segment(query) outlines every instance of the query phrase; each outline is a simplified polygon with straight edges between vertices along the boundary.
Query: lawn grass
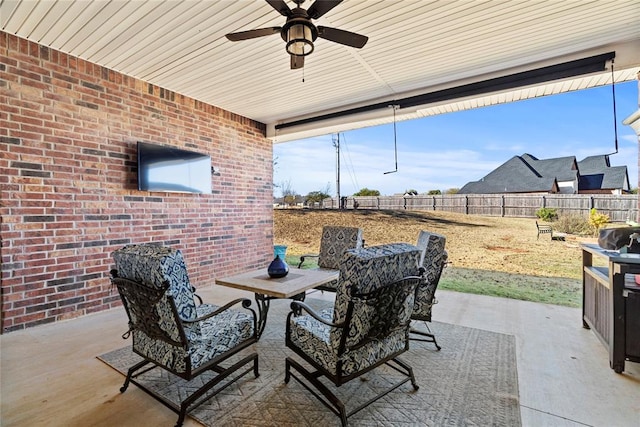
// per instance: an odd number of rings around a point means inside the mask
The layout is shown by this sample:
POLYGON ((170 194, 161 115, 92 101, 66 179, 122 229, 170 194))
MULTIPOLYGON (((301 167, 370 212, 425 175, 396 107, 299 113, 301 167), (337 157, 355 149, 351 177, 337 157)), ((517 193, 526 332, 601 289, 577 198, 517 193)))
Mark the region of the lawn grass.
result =
POLYGON ((438 289, 492 296, 574 307, 580 307, 582 303, 581 281, 575 279, 554 277, 543 277, 523 275, 484 270, 450 267, 445 270, 439 283, 438 289))
MULTIPOLYGON (((300 262, 300 255, 285 255, 285 261, 290 267, 297 267, 300 262)), ((317 262, 317 258, 306 258, 304 263, 301 268, 303 269, 318 268, 317 262)))

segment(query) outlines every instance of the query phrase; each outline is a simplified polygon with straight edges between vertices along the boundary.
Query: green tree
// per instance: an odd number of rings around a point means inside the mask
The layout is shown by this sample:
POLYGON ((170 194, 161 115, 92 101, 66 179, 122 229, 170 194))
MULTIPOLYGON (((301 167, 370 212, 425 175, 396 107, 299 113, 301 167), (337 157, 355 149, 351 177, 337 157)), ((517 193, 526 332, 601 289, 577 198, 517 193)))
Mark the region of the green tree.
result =
POLYGON ((629 190, 629 194, 638 194, 638 187, 635 187, 629 190))
POLYGON ((458 188, 450 188, 445 191, 445 194, 456 194, 461 190, 458 188))
POLYGON ((317 203, 321 202, 325 199, 331 197, 330 195, 325 192, 321 191, 312 191, 307 194, 306 199, 307 203, 317 203))
POLYGON ((441 190, 429 190, 427 194, 430 195, 440 195, 442 194, 441 190))
POLYGON ((365 187, 366 188, 363 188, 359 191, 358 192, 353 194, 353 196, 380 196, 380 192, 377 190, 372 190, 365 187))

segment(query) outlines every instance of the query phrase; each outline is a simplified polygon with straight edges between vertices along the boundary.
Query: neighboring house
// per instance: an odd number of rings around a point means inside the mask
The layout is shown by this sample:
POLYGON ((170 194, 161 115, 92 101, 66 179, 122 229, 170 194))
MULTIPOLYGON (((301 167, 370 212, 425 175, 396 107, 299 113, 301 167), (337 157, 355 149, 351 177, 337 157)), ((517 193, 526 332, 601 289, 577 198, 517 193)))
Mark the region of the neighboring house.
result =
POLYGON ((297 195, 296 195, 294 200, 293 203, 285 203, 284 198, 285 197, 274 198, 273 205, 274 208, 279 208, 300 207, 304 207, 305 203, 305 200, 303 196, 297 195))
POLYGON ((608 154, 588 157, 577 163, 575 156, 547 159, 539 159, 526 153, 521 156, 515 156, 478 181, 469 182, 462 187, 458 194, 530 193, 592 194, 596 193, 605 194, 622 194, 629 191, 630 187, 626 166, 611 167, 608 154))
POLYGON ((626 166, 610 166, 609 160, 609 156, 605 155, 587 157, 578 163, 580 173, 579 184, 579 193, 623 194, 630 190, 628 174, 626 166))

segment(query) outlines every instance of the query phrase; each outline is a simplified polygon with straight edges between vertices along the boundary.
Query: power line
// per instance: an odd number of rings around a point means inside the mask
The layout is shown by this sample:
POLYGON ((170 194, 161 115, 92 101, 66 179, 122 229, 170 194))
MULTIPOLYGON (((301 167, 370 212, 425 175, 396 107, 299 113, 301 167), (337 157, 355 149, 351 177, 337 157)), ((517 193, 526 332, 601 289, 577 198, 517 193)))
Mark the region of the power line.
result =
POLYGON ((350 153, 346 139, 346 138, 343 133, 343 142, 346 149, 347 153, 345 160, 348 164, 349 167, 350 165, 350 170, 348 170, 352 183, 357 191, 360 189, 355 172, 355 170, 353 166, 353 163, 350 156, 350 153))

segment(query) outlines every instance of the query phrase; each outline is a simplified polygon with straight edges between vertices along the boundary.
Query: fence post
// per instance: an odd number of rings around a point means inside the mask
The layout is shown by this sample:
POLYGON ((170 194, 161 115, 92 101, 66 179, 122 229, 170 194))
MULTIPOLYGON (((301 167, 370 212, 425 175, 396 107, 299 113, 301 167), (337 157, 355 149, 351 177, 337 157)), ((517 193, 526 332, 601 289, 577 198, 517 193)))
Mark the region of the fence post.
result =
POLYGON ((469 196, 465 195, 465 214, 468 214, 469 212, 469 208, 468 197, 469 196))
POLYGON ((433 199, 433 209, 435 212, 436 208, 436 199, 434 194, 433 199))
POLYGON ((501 216, 504 217, 505 215, 506 210, 505 207, 505 194, 501 195, 501 216))

